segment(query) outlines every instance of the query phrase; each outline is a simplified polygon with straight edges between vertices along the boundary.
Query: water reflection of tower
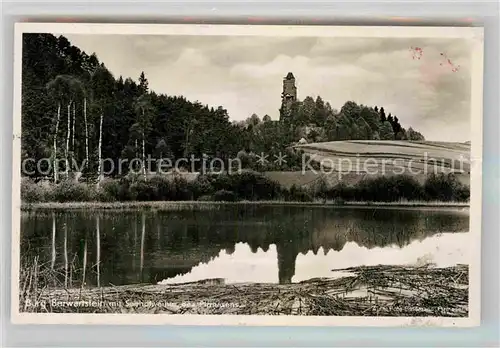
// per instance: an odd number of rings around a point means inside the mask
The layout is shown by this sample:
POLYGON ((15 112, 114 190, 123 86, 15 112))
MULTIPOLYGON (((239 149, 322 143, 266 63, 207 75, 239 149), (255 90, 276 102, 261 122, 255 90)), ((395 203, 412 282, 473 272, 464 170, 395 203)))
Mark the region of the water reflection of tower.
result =
POLYGON ((299 247, 296 239, 282 241, 276 244, 278 263, 278 276, 280 284, 290 284, 295 273, 295 269, 296 259, 299 252, 299 247))

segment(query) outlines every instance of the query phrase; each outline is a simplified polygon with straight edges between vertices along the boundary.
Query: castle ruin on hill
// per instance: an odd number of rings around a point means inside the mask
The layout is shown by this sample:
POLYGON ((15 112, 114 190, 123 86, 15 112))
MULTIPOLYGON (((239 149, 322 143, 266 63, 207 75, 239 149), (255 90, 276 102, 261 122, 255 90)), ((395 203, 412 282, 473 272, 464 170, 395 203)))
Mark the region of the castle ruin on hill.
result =
POLYGON ((286 120, 290 116, 293 104, 297 101, 297 88, 295 84, 295 78, 292 72, 289 72, 283 80, 283 89, 281 97, 282 100, 280 116, 280 121, 282 122, 286 120))

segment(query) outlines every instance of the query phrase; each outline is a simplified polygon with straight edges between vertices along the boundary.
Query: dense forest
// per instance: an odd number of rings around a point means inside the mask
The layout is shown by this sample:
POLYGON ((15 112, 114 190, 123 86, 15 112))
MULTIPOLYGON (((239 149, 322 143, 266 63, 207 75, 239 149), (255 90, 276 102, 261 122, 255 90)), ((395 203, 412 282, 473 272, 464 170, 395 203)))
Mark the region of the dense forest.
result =
MULTIPOLYGON (((267 114, 261 118, 254 114, 242 122, 231 122, 227 111, 221 106, 214 108, 181 96, 158 94, 148 88, 148 80, 143 72, 136 81, 129 77, 114 77, 94 53, 89 55, 74 46, 63 36, 58 37, 48 34, 24 34, 23 42, 22 93, 22 155, 25 162, 23 173, 36 177, 49 168, 57 167, 49 176, 57 182, 60 178, 58 173, 66 171, 82 171, 86 178, 97 178, 110 165, 109 158, 117 168, 119 159, 146 159, 203 157, 226 159, 237 157, 246 158, 246 165, 257 171, 276 170, 295 170, 302 158, 290 150, 290 146, 302 138, 308 142, 356 139, 395 139, 424 140, 423 136, 412 129, 404 129, 396 116, 386 112, 383 107, 367 107, 351 101, 346 102, 338 112, 320 97, 308 97, 294 104, 287 122, 273 121, 267 114), (284 151, 289 154, 287 162, 279 165, 272 163, 260 164, 252 160, 252 154, 267 153, 270 157, 284 151), (65 169, 65 163, 74 163, 65 169)), ((187 163, 186 168, 193 168, 187 163)))
MULTIPOLYGON (((348 100, 338 112, 320 97, 307 97, 302 101, 293 103, 286 116, 277 121, 265 114, 262 118, 255 114, 242 121, 231 121, 227 111, 221 106, 214 108, 181 96, 158 94, 148 88, 148 78, 142 72, 136 81, 129 77, 114 77, 94 53, 89 55, 74 46, 63 36, 58 37, 48 34, 25 34, 23 39, 22 100, 22 174, 32 178, 23 178, 21 191, 24 202, 57 201, 198 200, 226 201, 239 200, 285 200, 289 201, 334 200, 396 201, 401 199, 416 200, 465 201, 469 196, 469 191, 452 176, 430 176, 422 186, 413 177, 376 178, 366 179, 355 187, 347 187, 342 183, 334 187, 326 187, 320 184, 310 188, 293 186, 288 189, 258 173, 273 170, 301 170, 302 156, 290 147, 296 143, 355 139, 408 140, 424 140, 423 136, 412 128, 404 129, 396 116, 386 112, 382 106, 368 107, 348 100), (141 179, 135 176, 110 174, 118 177, 100 181, 109 166, 125 159, 144 159, 217 158, 222 160, 221 167, 227 168, 227 159, 239 157, 244 168, 251 169, 234 175, 202 175, 192 182, 177 176, 172 181, 163 176, 141 179), (266 153, 271 158, 281 152, 287 153, 287 162, 282 164, 256 162, 256 154, 266 153), (65 179, 65 172, 82 174, 80 183, 65 179), (40 185, 37 180, 47 176, 52 180, 49 186, 40 185)), ((187 162, 184 169, 197 169, 187 162)), ((144 173, 146 169, 141 165, 138 169, 144 173)), ((151 170, 156 170, 153 162, 151 170)))

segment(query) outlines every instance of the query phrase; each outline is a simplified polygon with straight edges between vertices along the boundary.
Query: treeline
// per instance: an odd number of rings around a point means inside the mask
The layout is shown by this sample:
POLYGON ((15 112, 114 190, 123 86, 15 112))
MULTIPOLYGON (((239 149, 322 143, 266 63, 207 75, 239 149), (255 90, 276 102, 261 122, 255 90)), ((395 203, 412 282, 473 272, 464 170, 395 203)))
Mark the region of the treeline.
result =
MULTIPOLYGON (((261 171, 270 170, 294 170, 301 164, 301 156, 289 150, 289 146, 299 140, 306 126, 314 126, 305 136, 312 141, 359 139, 398 139, 423 140, 422 136, 411 129, 405 130, 399 123, 398 119, 390 114, 386 116, 383 108, 370 108, 348 101, 338 113, 319 97, 314 101, 310 96, 293 107, 290 123, 273 121, 267 115, 261 120, 256 114, 242 122, 231 122, 227 111, 221 106, 215 108, 177 96, 157 94, 149 90, 147 77, 142 72, 137 82, 128 77, 114 77, 102 62, 93 54, 89 55, 74 46, 63 36, 56 37, 50 34, 23 34, 22 102, 22 160, 27 160, 23 166, 23 174, 35 177, 45 176, 48 171, 55 182, 61 181, 61 172, 81 171, 86 179, 94 180, 113 167, 118 169, 120 160, 139 159, 134 169, 145 171, 144 163, 148 156, 155 158, 219 158, 225 162, 237 156, 247 158, 248 168, 261 171), (288 157, 281 163, 256 163, 252 158, 264 152, 270 160, 286 152, 288 157)), ((186 161, 185 168, 192 168, 192 164, 186 161)))
POLYGON ((246 200, 251 201, 273 200, 306 202, 321 201, 334 201, 338 203, 349 201, 384 202, 413 201, 449 201, 464 202, 469 200, 470 192, 468 187, 460 183, 453 174, 430 174, 423 185, 410 176, 402 175, 389 177, 367 178, 352 186, 341 183, 331 187, 324 181, 320 180, 314 185, 307 188, 294 186, 286 188, 256 172, 245 171, 235 174, 213 174, 201 175, 194 181, 187 181, 181 177, 170 179, 164 176, 156 176, 147 180, 130 175, 117 179, 105 179, 100 186, 64 181, 58 184, 39 184, 26 177, 22 182, 22 201, 29 203, 38 202, 50 202, 99 201, 103 202, 124 201, 234 201, 246 200))
POLYGON ((353 101, 347 101, 338 112, 319 96, 315 100, 309 96, 302 101, 294 103, 291 108, 289 115, 282 117, 292 130, 293 137, 303 137, 312 142, 344 140, 406 140, 421 141, 425 140, 424 136, 411 128, 405 129, 400 123, 398 117, 390 113, 386 114, 384 107, 360 105, 353 101))

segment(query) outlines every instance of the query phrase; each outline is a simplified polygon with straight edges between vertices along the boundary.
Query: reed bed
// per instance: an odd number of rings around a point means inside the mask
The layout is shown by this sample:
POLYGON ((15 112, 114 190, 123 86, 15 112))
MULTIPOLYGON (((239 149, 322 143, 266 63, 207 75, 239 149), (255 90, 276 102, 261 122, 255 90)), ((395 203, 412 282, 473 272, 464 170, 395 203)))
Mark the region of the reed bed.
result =
POLYGON ((20 294, 20 310, 30 312, 74 313, 211 314, 341 316, 399 316, 422 317, 432 316, 451 317, 466 317, 468 313, 468 266, 462 265, 445 268, 438 268, 428 265, 419 267, 387 266, 383 265, 332 270, 332 278, 316 278, 296 283, 278 285, 265 283, 225 284, 224 279, 209 279, 197 282, 166 285, 139 284, 93 288, 76 287, 72 288, 42 287, 33 283, 42 275, 35 259, 32 266, 27 268, 23 274, 25 280, 29 280, 29 286, 24 287, 20 294), (26 306, 26 298, 38 300, 38 305, 26 306))

